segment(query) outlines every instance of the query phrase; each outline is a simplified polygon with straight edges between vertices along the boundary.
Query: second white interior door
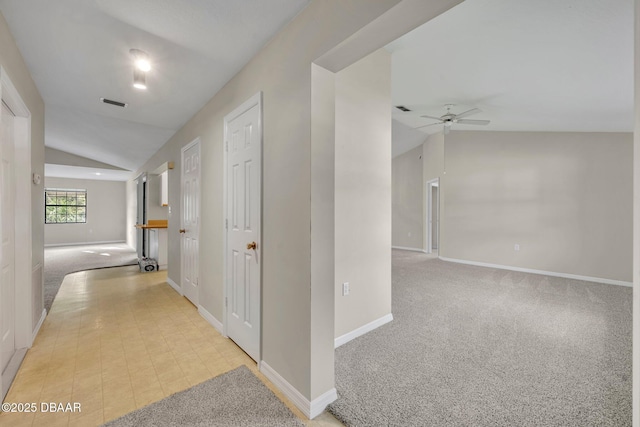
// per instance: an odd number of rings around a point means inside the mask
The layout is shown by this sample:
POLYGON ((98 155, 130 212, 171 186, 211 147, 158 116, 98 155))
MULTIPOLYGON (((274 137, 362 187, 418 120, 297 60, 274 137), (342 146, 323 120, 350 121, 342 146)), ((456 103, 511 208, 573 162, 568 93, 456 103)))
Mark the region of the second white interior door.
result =
POLYGON ((226 329, 227 335, 239 345, 249 356, 258 362, 260 345, 260 273, 261 250, 260 233, 261 199, 261 148, 260 97, 256 96, 228 116, 226 120, 226 136, 227 156, 226 171, 227 243, 226 254, 226 329))
POLYGON ((198 139, 182 149, 182 195, 181 228, 182 280, 181 286, 184 294, 194 305, 198 306, 199 300, 198 282, 199 278, 199 232, 200 192, 200 144, 198 139))

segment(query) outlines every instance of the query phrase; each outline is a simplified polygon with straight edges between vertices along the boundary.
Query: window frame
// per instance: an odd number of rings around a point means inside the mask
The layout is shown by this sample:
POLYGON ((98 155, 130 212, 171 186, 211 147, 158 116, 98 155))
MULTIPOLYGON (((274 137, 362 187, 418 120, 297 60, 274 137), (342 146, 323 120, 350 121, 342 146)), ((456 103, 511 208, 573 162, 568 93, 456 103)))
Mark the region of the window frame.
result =
POLYGON ((45 200, 44 207, 44 224, 87 224, 87 215, 88 197, 86 189, 75 189, 53 188, 45 188, 44 193, 45 200), (55 194, 56 202, 55 204, 47 203, 48 199, 48 193, 66 193, 63 197, 68 198, 68 193, 74 193, 75 204, 59 204, 57 199, 61 195, 55 194), (58 208, 76 208, 76 213, 72 216, 75 216, 75 221, 68 221, 69 214, 65 214, 65 221, 57 221, 59 217, 58 208), (47 212, 49 207, 54 207, 56 211, 55 217, 56 221, 50 221, 49 220, 47 212), (77 209, 82 207, 84 210, 84 221, 78 221, 78 216, 77 209), (84 197, 84 204, 78 204, 79 195, 84 197))

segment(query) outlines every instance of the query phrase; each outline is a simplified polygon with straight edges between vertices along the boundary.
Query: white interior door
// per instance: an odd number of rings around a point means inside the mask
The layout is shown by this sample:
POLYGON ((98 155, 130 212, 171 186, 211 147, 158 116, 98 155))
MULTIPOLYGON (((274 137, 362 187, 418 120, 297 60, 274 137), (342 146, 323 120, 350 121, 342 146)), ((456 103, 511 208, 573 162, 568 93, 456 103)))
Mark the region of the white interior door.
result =
POLYGON ((182 267, 182 281, 181 286, 184 294, 193 304, 198 305, 199 256, 199 226, 200 198, 200 142, 196 140, 182 149, 182 198, 181 221, 182 267))
POLYGON ((1 168, 0 173, 0 217, 1 226, 0 265, 0 357, 0 372, 4 372, 15 351, 15 230, 15 194, 14 171, 14 115, 2 102, 1 111, 1 117, 2 131, 0 149, 1 168))
POLYGON ((225 118, 226 174, 226 217, 227 245, 225 253, 226 273, 226 335, 236 342, 249 356, 258 362, 260 347, 260 304, 261 270, 260 266, 261 242, 260 226, 261 218, 261 149, 262 139, 261 116, 261 98, 259 93, 225 118))

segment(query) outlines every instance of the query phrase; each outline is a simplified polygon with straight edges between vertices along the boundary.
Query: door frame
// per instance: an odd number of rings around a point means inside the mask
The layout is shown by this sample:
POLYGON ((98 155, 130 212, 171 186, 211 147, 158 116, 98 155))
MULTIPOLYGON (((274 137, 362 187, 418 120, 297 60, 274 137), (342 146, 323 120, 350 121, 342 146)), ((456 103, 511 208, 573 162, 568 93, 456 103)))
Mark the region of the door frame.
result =
MULTIPOLYGON (((16 238, 14 244, 14 257, 15 283, 26 284, 22 286, 16 286, 14 299, 15 313, 15 342, 16 352, 5 372, 15 368, 16 373, 26 353, 26 349, 31 347, 36 335, 46 316, 43 297, 43 253, 33 255, 32 222, 32 191, 40 192, 38 199, 44 207, 44 195, 42 177, 38 171, 32 169, 31 154, 31 113, 6 72, 5 67, 0 66, 0 99, 4 101, 15 115, 14 124, 14 165, 26 165, 27 167, 14 167, 15 191, 14 209, 21 214, 15 216, 15 233, 22 238, 16 238), (33 266, 34 260, 38 260, 37 264, 33 266), (39 187, 34 191, 32 186, 39 187)), ((3 400, 8 388, 3 377, 0 393, 3 400)), ((44 227, 44 210, 35 218, 44 227)))
MULTIPOLYGON (((200 137, 197 137, 181 148, 180 161, 180 207, 179 228, 184 229, 185 227, 183 222, 184 218, 184 196, 183 192, 184 186, 184 155, 187 150, 197 145, 199 156, 198 179, 198 210, 197 214, 198 222, 198 231, 197 235, 198 243, 198 286, 197 290, 198 294, 198 300, 197 307, 201 306, 200 297, 200 251, 201 229, 202 223, 201 219, 202 185, 202 147, 200 137)), ((183 236, 180 234, 180 292, 184 297, 184 257, 182 251, 182 242, 183 236)))
POLYGON ((433 230, 432 226, 433 216, 433 199, 432 194, 434 186, 438 188, 436 203, 435 207, 438 213, 437 233, 438 237, 438 251, 440 251, 440 241, 441 243, 440 229, 440 179, 438 178, 426 181, 425 189, 427 190, 425 196, 427 200, 426 207, 427 205, 427 211, 425 229, 425 239, 426 245, 425 252, 429 254, 433 253, 433 230))
POLYGON ((228 167, 228 128, 231 121, 256 105, 258 106, 258 125, 260 130, 259 149, 259 154, 260 174, 258 174, 258 181, 260 205, 260 220, 257 225, 258 242, 260 245, 260 261, 259 276, 260 286, 258 287, 259 297, 259 317, 260 321, 258 355, 257 365, 260 370, 262 357, 263 317, 262 283, 263 273, 263 260, 262 230, 263 206, 263 143, 264 139, 263 128, 263 96, 262 91, 260 91, 241 104, 228 114, 224 118, 223 159, 223 216, 222 220, 223 242, 223 336, 227 337, 227 319, 228 313, 227 306, 229 285, 227 267, 228 256, 227 252, 228 246, 228 217, 227 219, 228 205, 227 201, 228 195, 228 181, 227 177, 228 167))
MULTIPOLYGON (((148 211, 147 182, 147 172, 143 172, 137 176, 134 181, 136 185, 136 223, 141 225, 146 223, 148 211), (138 223, 137 219, 139 207, 137 202, 141 199, 142 201, 142 222, 138 223), (142 195, 139 194, 142 188, 142 195)), ((147 229, 137 229, 140 233, 136 232, 136 253, 140 243, 141 245, 140 254, 140 259, 144 257, 148 257, 147 248, 148 244, 147 229), (138 235, 142 236, 142 242, 138 242, 138 235)))

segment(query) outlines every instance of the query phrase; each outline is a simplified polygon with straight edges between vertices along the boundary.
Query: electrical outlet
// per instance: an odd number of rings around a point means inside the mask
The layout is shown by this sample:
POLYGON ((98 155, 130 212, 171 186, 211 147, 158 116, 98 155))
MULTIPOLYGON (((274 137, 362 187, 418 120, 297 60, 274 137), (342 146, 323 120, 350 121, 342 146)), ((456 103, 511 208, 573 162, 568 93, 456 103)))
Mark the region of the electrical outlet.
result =
POLYGON ((411 232, 408 232, 408 237, 411 237, 411 232))
POLYGON ((520 249, 520 245, 519 244, 515 244, 514 246, 514 250, 517 251, 521 250, 520 249))
POLYGON ((344 282, 342 288, 342 292, 343 296, 348 296, 350 292, 350 287, 349 282, 344 282))

